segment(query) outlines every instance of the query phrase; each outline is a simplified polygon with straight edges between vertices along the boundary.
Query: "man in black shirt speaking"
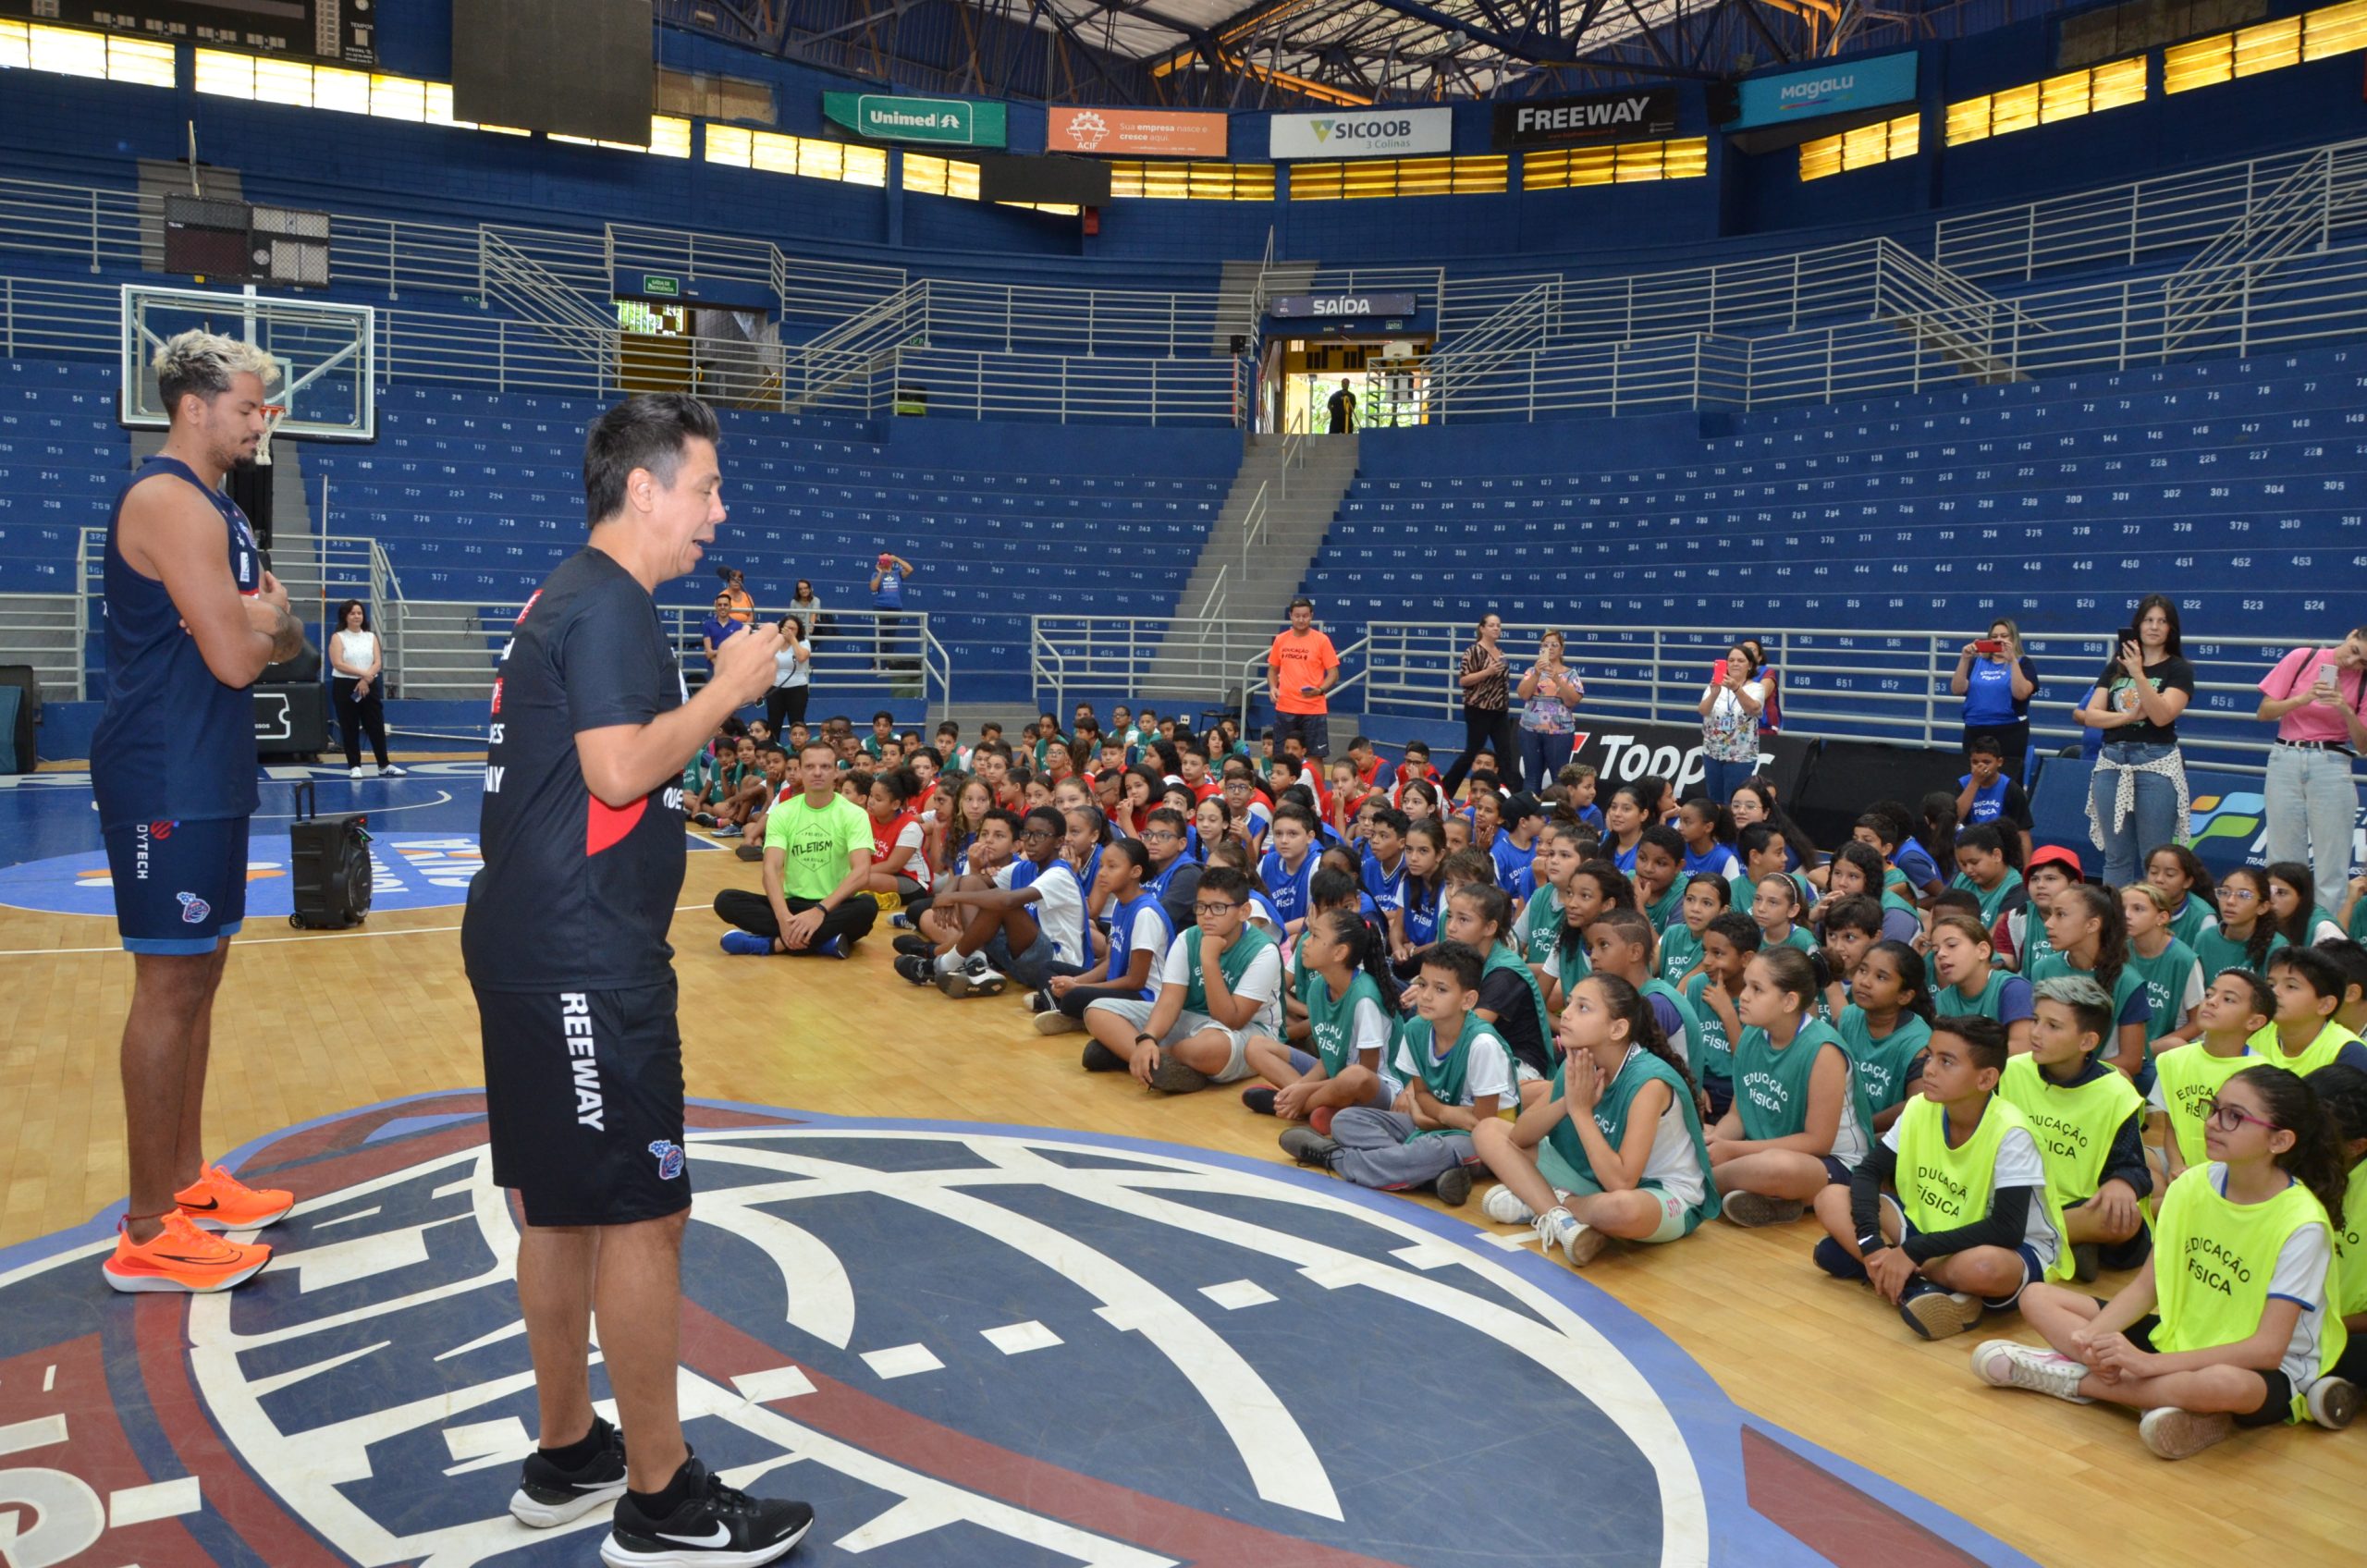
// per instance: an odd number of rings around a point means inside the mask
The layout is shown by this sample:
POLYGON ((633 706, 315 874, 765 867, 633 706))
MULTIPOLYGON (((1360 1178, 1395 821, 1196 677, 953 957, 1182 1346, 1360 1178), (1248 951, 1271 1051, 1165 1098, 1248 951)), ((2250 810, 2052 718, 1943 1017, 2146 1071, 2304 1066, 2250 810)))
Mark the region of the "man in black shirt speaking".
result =
POLYGON ((518 1192, 524 1212, 516 1271, 539 1402, 539 1449, 526 1459, 510 1511, 527 1525, 555 1527, 615 1499, 614 1527, 601 1552, 607 1564, 765 1563, 787 1553, 813 1523, 805 1504, 751 1500, 711 1476, 683 1443, 677 1405, 681 1244, 692 1197, 684 1147, 684 1090, 668 930, 684 873, 681 770, 726 716, 760 697, 774 677, 778 629, 754 625, 721 644, 708 685, 690 698, 652 597, 657 585, 693 571, 725 516, 713 413, 687 394, 635 396, 602 415, 589 433, 583 469, 591 529, 587 547, 559 565, 522 609, 495 681, 481 826, 484 867, 471 887, 461 949, 481 1014, 493 1181, 518 1192), (594 1310, 623 1433, 594 1414, 586 1361, 594 1310))

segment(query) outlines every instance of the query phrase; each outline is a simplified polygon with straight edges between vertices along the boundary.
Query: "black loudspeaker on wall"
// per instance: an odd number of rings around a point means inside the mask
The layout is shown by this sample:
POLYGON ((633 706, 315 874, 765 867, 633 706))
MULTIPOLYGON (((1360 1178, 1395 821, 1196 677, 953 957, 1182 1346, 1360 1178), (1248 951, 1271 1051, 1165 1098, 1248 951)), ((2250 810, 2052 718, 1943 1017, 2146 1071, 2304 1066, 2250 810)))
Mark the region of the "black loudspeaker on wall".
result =
POLYGON ((340 929, 362 923, 370 910, 373 889, 366 814, 350 813, 320 815, 315 813, 314 786, 309 779, 294 785, 296 820, 290 825, 292 901, 291 925, 307 929, 340 929))
POLYGON ((1706 115, 1711 126, 1722 126, 1740 116, 1740 95, 1738 86, 1732 83, 1713 82, 1706 85, 1704 91, 1706 115))

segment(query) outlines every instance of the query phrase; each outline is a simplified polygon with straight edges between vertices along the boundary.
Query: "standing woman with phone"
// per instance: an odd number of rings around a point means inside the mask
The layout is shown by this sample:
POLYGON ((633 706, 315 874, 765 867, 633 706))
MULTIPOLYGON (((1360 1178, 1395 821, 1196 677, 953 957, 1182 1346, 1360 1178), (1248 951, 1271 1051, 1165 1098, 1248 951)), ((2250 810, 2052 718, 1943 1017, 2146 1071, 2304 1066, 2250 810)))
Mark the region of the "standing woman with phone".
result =
POLYGON ((2277 737, 2267 762, 2265 790, 2266 857, 2269 862, 2309 862, 2318 888, 2330 890, 2348 882, 2359 797, 2353 773, 2354 754, 2367 746, 2367 625, 2331 647, 2306 645, 2293 649, 2258 686, 2263 694, 2256 717, 2277 723, 2277 737))
POLYGON ((1760 664, 1748 643, 1736 643, 1722 661, 1712 666, 1711 678, 1697 706, 1702 719, 1705 787, 1711 801, 1723 803, 1757 772, 1760 752, 1760 717, 1767 696, 1764 683, 1757 679, 1760 664))
POLYGON ((1541 789, 1555 778, 1570 756, 1575 734, 1574 710, 1584 699, 1583 682, 1564 662, 1564 638, 1559 631, 1547 631, 1540 640, 1539 655, 1517 688, 1524 705, 1519 724, 1519 743, 1523 775, 1530 790, 1541 789))
POLYGON ((1740 645, 1749 651, 1756 667, 1755 680, 1762 686, 1763 701, 1757 726, 1763 736, 1780 732, 1782 718, 1780 675, 1776 666, 1769 659, 1762 642, 1755 636, 1740 639, 1740 645))
POLYGON ((1464 750, 1440 783, 1442 799, 1451 803, 1483 744, 1491 749, 1502 785, 1517 792, 1521 789, 1520 760, 1509 711, 1508 665, 1501 647, 1502 619, 1491 611, 1479 619, 1475 638, 1462 662, 1458 678, 1466 732, 1464 750))
POLYGON ((1968 766, 1973 739, 1980 735, 1996 736, 2009 775, 2027 781, 2030 738, 2029 703, 2040 687, 2036 667, 2024 651, 2016 622, 2001 617, 1992 622, 1986 637, 1966 643, 1950 680, 1950 693, 1965 699, 1960 748, 1968 766))
POLYGON ((2119 630, 2113 656, 2100 673, 2086 703, 2074 711, 2081 725, 2101 731, 2102 744, 2091 778, 2089 809, 2091 839, 2105 855, 2102 881, 2117 888, 2136 880, 2150 851, 2185 839, 2189 796, 2175 724, 2195 694, 2195 674, 2183 654, 2177 609, 2169 598, 2152 594, 2140 600, 2133 625, 2119 630))

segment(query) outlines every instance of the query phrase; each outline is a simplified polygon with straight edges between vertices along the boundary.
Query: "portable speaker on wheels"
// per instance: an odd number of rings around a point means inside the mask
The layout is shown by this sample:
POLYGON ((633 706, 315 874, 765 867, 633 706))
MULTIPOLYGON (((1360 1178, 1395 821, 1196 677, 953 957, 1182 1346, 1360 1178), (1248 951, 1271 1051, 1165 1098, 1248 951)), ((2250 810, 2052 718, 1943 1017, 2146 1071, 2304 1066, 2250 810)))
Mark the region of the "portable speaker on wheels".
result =
POLYGON ((297 928, 336 930, 362 923, 370 910, 373 888, 365 813, 317 815, 314 808, 314 785, 309 779, 294 785, 296 819, 290 826, 293 912, 288 922, 297 928))

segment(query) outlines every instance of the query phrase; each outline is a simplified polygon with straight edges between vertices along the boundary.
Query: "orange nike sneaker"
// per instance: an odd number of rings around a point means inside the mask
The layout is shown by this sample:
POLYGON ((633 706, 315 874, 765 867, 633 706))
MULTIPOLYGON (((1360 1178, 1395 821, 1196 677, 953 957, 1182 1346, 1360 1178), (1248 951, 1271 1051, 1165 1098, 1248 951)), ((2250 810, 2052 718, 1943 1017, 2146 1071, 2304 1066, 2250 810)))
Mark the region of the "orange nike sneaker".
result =
POLYGON ((129 1235, 126 1222, 119 1222, 117 1250, 102 1266, 107 1283, 117 1292, 208 1293, 227 1289, 251 1278, 271 1257, 269 1245, 236 1243, 201 1230, 180 1212, 165 1214, 161 1234, 144 1243, 135 1243, 129 1235))
POLYGON ((268 1225, 284 1217, 295 1204, 291 1191, 249 1188, 220 1166, 204 1166, 198 1182, 174 1194, 182 1214, 200 1226, 229 1230, 248 1230, 268 1225))

